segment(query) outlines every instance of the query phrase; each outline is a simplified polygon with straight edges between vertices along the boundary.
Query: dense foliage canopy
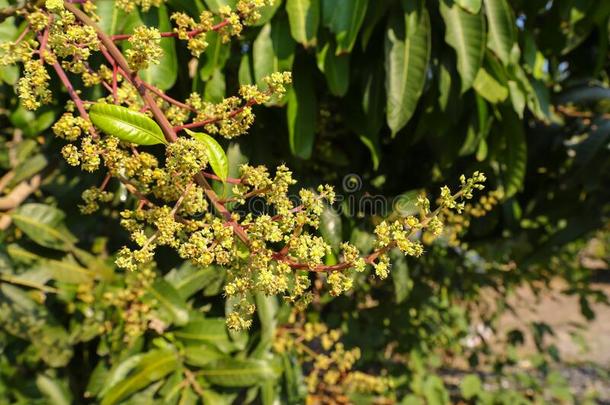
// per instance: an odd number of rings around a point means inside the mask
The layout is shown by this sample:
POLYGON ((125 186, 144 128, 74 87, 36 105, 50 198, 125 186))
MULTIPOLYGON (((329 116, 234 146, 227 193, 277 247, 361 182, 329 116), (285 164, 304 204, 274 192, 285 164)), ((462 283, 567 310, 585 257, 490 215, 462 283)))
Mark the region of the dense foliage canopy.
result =
POLYGON ((573 395, 552 367, 562 354, 544 338, 553 331, 543 321, 498 337, 493 349, 482 331, 494 329, 508 294, 523 283, 538 288, 560 277, 569 286, 564 293, 578 296, 584 317, 594 318, 590 303, 607 297, 590 287, 591 267, 582 265, 587 254, 607 265, 610 204, 610 62, 610 2, 590 0, 92 0, 0 1, 0 403, 180 403, 352 403, 405 404, 578 402, 590 399, 573 395), (530 360, 540 374, 512 372, 518 346, 531 335, 540 353, 530 360), (445 380, 443 370, 459 365, 464 373, 457 386, 445 380), (476 371, 493 371, 485 389, 476 371))

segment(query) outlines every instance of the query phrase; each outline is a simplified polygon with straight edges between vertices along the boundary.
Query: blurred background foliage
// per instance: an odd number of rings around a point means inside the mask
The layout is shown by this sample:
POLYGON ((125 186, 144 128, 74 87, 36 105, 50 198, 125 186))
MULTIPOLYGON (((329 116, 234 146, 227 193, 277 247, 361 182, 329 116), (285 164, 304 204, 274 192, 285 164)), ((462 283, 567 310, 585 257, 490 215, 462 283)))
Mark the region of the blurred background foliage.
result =
MULTIPOLYGON (((416 190, 433 190, 477 169, 487 174, 490 201, 482 201, 484 217, 472 212, 450 220, 454 233, 429 244, 423 260, 397 258, 388 283, 361 275, 350 294, 334 299, 321 289, 306 312, 297 314, 275 297, 256 297, 259 318, 250 333, 230 334, 224 328, 224 313, 233 304, 222 299, 223 268, 193 268, 168 251, 157 255, 156 266, 138 274, 115 270, 112 255, 129 240, 117 223, 120 206, 138 204, 116 183, 116 199, 94 216, 79 213, 81 191, 104 180, 101 174, 86 174, 66 165, 59 152, 62 145, 49 131, 68 98, 55 80, 55 103, 32 114, 19 105, 13 88, 21 73, 14 67, 0 68, 0 193, 0 403, 267 403, 399 403, 408 404, 481 403, 584 403, 595 398, 575 395, 553 367, 562 354, 545 340, 553 330, 543 322, 510 332, 492 349, 476 325, 495 332, 499 315, 510 308, 505 297, 523 283, 540 293, 553 279, 565 279, 565 294, 577 295, 584 317, 593 319, 592 303, 608 301, 605 295, 591 286, 591 278, 607 276, 610 202, 609 1, 588 0, 403 0, 279 0, 264 9, 257 26, 248 28, 239 40, 225 45, 212 33, 208 34, 209 49, 197 60, 173 38, 163 38, 164 60, 144 73, 147 79, 179 100, 195 90, 212 102, 234 94, 240 84, 255 83, 274 71, 293 70, 294 84, 286 98, 255 108, 257 122, 248 137, 224 143, 233 171, 243 162, 269 165, 286 162, 303 187, 329 181, 347 198, 374 195, 401 202, 384 212, 327 211, 321 233, 328 241, 350 240, 365 252, 371 250, 371 228, 384 216, 403 214, 416 190), (329 385, 322 375, 316 389, 308 393, 305 381, 315 371, 310 360, 294 348, 280 351, 275 343, 290 330, 303 334, 304 322, 322 323, 341 331, 345 348, 360 347, 361 357, 352 368, 384 380, 376 389, 347 384, 346 373, 329 385), (531 360, 537 373, 509 371, 520 360, 515 351, 527 335, 534 339, 539 353, 531 360), (447 381, 443 371, 459 364, 465 375, 457 385, 447 381), (342 191, 344 177, 359 175, 358 187, 342 191), (492 307, 480 297, 493 294, 492 307)), ((232 0, 167 0, 163 6, 125 14, 110 0, 95 0, 102 28, 109 34, 128 33, 142 23, 169 31, 171 11, 184 11, 195 17, 204 9, 215 11, 232 0)), ((14 40, 23 28, 21 18, 2 16, 0 41, 14 40)), ((329 349, 313 338, 306 349, 323 353, 329 349)), ((0 7, 9 9, 20 2, 0 0, 0 7)))

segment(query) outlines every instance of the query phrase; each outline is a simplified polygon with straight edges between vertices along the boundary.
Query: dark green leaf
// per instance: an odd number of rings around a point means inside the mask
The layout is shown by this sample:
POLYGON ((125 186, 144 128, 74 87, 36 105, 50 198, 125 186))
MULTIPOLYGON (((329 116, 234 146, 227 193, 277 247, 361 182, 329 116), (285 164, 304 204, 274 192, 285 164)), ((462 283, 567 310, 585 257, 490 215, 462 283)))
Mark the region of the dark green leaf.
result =
POLYGON ((205 366, 200 372, 210 383, 225 387, 249 387, 263 382, 267 380, 277 378, 276 372, 268 361, 262 360, 246 359, 242 360, 230 358, 216 361, 205 366))
POLYGON ((516 40, 514 15, 511 8, 506 0, 485 0, 485 10, 488 22, 488 41, 487 45, 500 59, 506 65, 509 63, 512 50, 516 40))
POLYGON ((324 23, 332 32, 336 34, 336 43, 337 41, 336 53, 339 54, 351 52, 365 17, 367 8, 368 0, 322 0, 323 4, 323 9, 324 23))
POLYGON ((320 0, 287 0, 286 8, 289 18, 291 35, 294 39, 306 47, 315 46, 316 42, 316 37, 320 20, 320 0))
POLYGON ((385 60, 387 104, 387 122, 394 135, 407 124, 414 112, 424 87, 430 50, 430 22, 427 10, 423 9, 419 12, 414 10, 407 14, 392 13, 388 25, 385 42, 385 60), (413 32, 409 36, 408 32, 413 32))
POLYGON ((161 305, 166 311, 175 325, 180 326, 187 324, 189 319, 188 307, 178 292, 173 286, 163 279, 160 279, 155 282, 150 290, 152 295, 161 305))
POLYGON ((445 41, 456 51, 457 57, 457 65, 460 75, 462 83, 461 88, 462 93, 470 88, 482 64, 485 48, 485 23, 483 14, 473 15, 464 10, 451 0, 440 0, 440 11, 446 26, 445 35, 445 41))
POLYGON ((73 248, 74 244, 77 240, 66 228, 63 222, 65 214, 58 209, 44 204, 31 203, 23 205, 17 208, 11 215, 15 225, 31 239, 39 245, 50 248, 60 250, 67 251, 73 248))
POLYGON ((317 114, 317 102, 310 74, 302 67, 297 66, 295 72, 294 85, 288 92, 287 101, 288 99, 287 118, 289 134, 290 147, 292 154, 303 159, 309 159, 312 154, 315 134, 315 129, 317 114))

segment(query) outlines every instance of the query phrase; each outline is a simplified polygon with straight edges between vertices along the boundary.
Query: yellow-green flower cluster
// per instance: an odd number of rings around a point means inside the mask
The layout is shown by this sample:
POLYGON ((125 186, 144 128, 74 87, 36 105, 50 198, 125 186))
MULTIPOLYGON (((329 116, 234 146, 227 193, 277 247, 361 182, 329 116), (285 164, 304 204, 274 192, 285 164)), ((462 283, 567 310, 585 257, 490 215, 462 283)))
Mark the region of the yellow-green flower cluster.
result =
POLYGON ((140 26, 135 28, 134 32, 129 39, 130 48, 124 53, 131 69, 135 71, 147 69, 152 64, 159 64, 163 53, 160 43, 161 38, 159 30, 153 27, 140 26))
POLYGON ((60 119, 53 125, 52 129, 55 135, 68 141, 76 141, 83 133, 88 134, 89 132, 90 125, 88 121, 81 117, 76 117, 71 113, 64 113, 60 119))
POLYGON ((116 0, 116 6, 125 11, 129 13, 134 11, 136 7, 140 7, 144 11, 148 11, 152 7, 159 7, 165 0, 116 0))
POLYGON ((48 84, 50 77, 47 71, 41 62, 37 60, 29 60, 25 62, 24 69, 24 76, 18 80, 17 91, 21 102, 24 107, 29 110, 36 110, 43 104, 49 103, 51 100, 51 92, 49 89, 48 84))
POLYGON ((212 30, 214 18, 213 14, 205 9, 200 15, 198 23, 191 17, 185 13, 179 12, 173 13, 171 17, 176 26, 174 30, 178 35, 179 39, 188 41, 187 46, 194 57, 199 57, 201 53, 205 51, 209 45, 207 41, 207 33, 212 30))
POLYGON ((45 57, 50 63, 54 62, 55 57, 62 58, 61 64, 63 68, 68 70, 73 73, 80 74, 87 71, 87 61, 93 52, 99 51, 100 47, 100 42, 94 28, 89 26, 77 24, 75 22, 75 16, 71 13, 65 10, 61 12, 60 17, 55 19, 52 24, 48 42, 49 47, 52 52, 46 52, 45 57))
POLYGON ((85 190, 82 194, 82 198, 85 203, 84 205, 78 205, 81 212, 85 214, 90 214, 95 212, 100 209, 99 202, 105 203, 110 202, 114 197, 113 193, 103 191, 96 187, 85 190))

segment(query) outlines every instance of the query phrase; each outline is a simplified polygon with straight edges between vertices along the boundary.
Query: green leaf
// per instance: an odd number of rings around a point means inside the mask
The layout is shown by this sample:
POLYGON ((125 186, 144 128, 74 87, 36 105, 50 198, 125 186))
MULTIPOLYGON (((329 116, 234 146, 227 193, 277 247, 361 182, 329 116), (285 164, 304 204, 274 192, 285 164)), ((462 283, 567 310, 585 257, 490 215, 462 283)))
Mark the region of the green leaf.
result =
POLYGON ((470 88, 481 66, 484 54, 485 46, 485 22, 482 14, 473 15, 464 10, 450 0, 440 0, 440 11, 446 27, 445 34, 445 41, 456 51, 457 57, 457 65, 461 80, 461 89, 462 93, 470 88))
POLYGON ((520 190, 523 184, 526 172, 527 156, 527 147, 523 125, 515 113, 511 110, 504 110, 502 117, 502 130, 505 143, 504 158, 505 168, 503 174, 503 180, 506 198, 513 196, 516 192, 520 190))
POLYGON ((95 278, 95 274, 87 269, 81 266, 72 259, 71 260, 67 257, 60 261, 50 259, 43 262, 41 266, 55 280, 62 282, 74 284, 79 284, 91 282, 95 278))
POLYGON ((325 241, 330 244, 333 249, 337 250, 342 242, 343 241, 342 234, 342 221, 340 216, 333 207, 326 205, 320 217, 320 232, 325 241))
POLYGON ((464 377, 460 384, 460 389, 461 395, 465 398, 463 399, 469 400, 477 396, 481 392, 482 388, 482 384, 480 378, 475 374, 471 374, 464 377))
POLYGON ((403 302, 409 295, 413 287, 414 283, 412 279, 410 278, 408 264, 405 255, 395 249, 393 249, 390 254, 392 259, 392 268, 391 275, 393 280, 396 303, 399 304, 403 302))
POLYGON ((46 397, 50 404, 57 405, 69 405, 73 402, 69 391, 63 383, 57 380, 42 374, 39 374, 36 379, 36 386, 43 394, 46 397))
POLYGON ((91 108, 89 112, 90 117, 93 124, 107 134, 114 136, 125 142, 130 142, 139 145, 152 145, 161 143, 167 144, 162 131, 155 121, 144 114, 121 106, 102 103, 96 103, 91 108))
POLYGON ((261 17, 252 26, 260 26, 264 25, 270 21, 271 21, 278 9, 281 5, 283 0, 273 0, 271 5, 267 4, 259 9, 259 13, 261 17))
POLYGON ((45 204, 31 203, 20 206, 11 214, 14 224, 31 239, 39 245, 50 248, 60 250, 67 251, 73 248, 77 240, 67 229, 64 224, 65 213, 58 209, 45 204))
MULTIPOLYGON (((172 87, 176 81, 178 73, 178 67, 175 43, 175 38, 169 37, 165 37, 160 39, 160 46, 163 51, 163 55, 158 64, 154 64, 139 73, 142 78, 147 82, 163 90, 166 90, 172 87)), ((163 3, 158 7, 153 7, 147 12, 142 14, 141 18, 144 24, 150 27, 156 27, 162 32, 166 32, 172 30, 167 8, 163 3)))
POLYGON ((189 320, 189 314, 187 305, 178 292, 172 285, 163 279, 160 279, 155 282, 150 290, 152 295, 162 306, 170 316, 174 324, 178 326, 186 325, 189 320))
POLYGON ((226 88, 225 77, 221 69, 216 69, 210 79, 205 83, 204 96, 205 101, 213 103, 221 103, 225 96, 226 88))
POLYGON ((216 361, 205 366, 200 373, 206 380, 215 385, 226 387, 249 387, 263 382, 269 379, 273 379, 277 378, 277 374, 268 361, 256 359, 240 359, 229 358, 216 361))
POLYGON ((515 24, 513 12, 506 0, 485 0, 485 10, 488 22, 488 48, 492 50, 505 65, 509 64, 511 52, 516 41, 515 24))
POLYGON ((217 176, 221 178, 224 183, 228 176, 228 170, 229 170, 227 157, 223 149, 217 141, 212 137, 204 133, 199 133, 186 129, 186 132, 198 141, 205 145, 210 165, 217 176))
POLYGON ((441 378, 435 375, 428 375, 425 380, 423 386, 423 392, 426 399, 426 403, 429 405, 450 405, 449 393, 447 391, 441 378))
POLYGON ((349 86, 350 74, 350 58, 349 54, 345 55, 337 55, 335 52, 335 45, 329 42, 325 44, 318 54, 318 65, 320 69, 325 75, 329 90, 334 96, 342 97, 346 94, 349 86))
POLYGON ((430 52, 430 22, 427 10, 422 9, 420 13, 414 10, 409 13, 392 13, 388 24, 385 41, 385 56, 387 109, 386 116, 388 125, 392 131, 393 136, 408 123, 416 108, 417 103, 423 91, 430 52))
MULTIPOLYGON (((293 64, 296 44, 290 35, 288 21, 284 18, 275 18, 270 24, 266 24, 262 29, 254 42, 252 55, 253 59, 254 77, 257 85, 262 88, 267 87, 262 78, 270 75, 275 72, 291 71, 293 64)), ((272 104, 276 105, 280 104, 280 100, 273 100, 272 104)))
POLYGON ((459 5, 459 6, 470 13, 475 14, 479 13, 482 4, 482 0, 456 0, 456 1, 459 5))
POLYGON ((175 370, 179 365, 178 359, 175 352, 169 350, 156 350, 148 353, 141 357, 138 362, 133 373, 110 388, 103 397, 100 405, 110 405, 115 404, 152 383, 161 379, 175 370))
POLYGON ((229 339, 229 336, 227 332, 225 321, 223 318, 204 318, 206 319, 195 320, 190 322, 184 327, 174 332, 174 336, 188 344, 199 345, 203 343, 211 344, 220 350, 226 353, 233 349, 233 346, 229 339))
POLYGON ((363 22, 366 15, 368 0, 322 0, 323 4, 323 11, 324 23, 332 32, 336 34, 336 43, 337 41, 336 53, 339 54, 351 52, 363 22))
POLYGON ((222 6, 230 6, 233 10, 235 6, 237 1, 238 0, 205 0, 205 3, 208 7, 213 13, 218 14, 222 6))
POLYGON ((482 67, 479 71, 473 83, 473 87, 476 91, 479 94, 489 102, 495 104, 502 102, 508 98, 508 88, 503 85, 484 68, 482 67))
POLYGON ((290 25, 290 30, 293 38, 306 47, 315 46, 316 42, 316 37, 320 20, 320 0, 287 0, 286 6, 286 10, 288 14, 290 25))
POLYGON ((13 178, 9 181, 8 186, 12 187, 20 183, 25 180, 29 179, 37 173, 44 169, 47 165, 48 162, 46 157, 42 154, 38 154, 34 156, 29 158, 28 158, 20 163, 15 169, 13 178))
POLYGON ((258 292, 255 297, 257 312, 261 325, 261 333, 260 342, 253 354, 254 357, 261 358, 268 352, 273 342, 277 321, 276 319, 278 310, 278 304, 277 297, 273 296, 268 296, 258 292))
POLYGON ((201 80, 206 81, 212 77, 216 70, 223 68, 230 55, 230 45, 222 42, 222 36, 215 31, 213 31, 206 34, 206 40, 209 44, 203 56, 199 72, 201 80))
POLYGON ((95 13, 100 17, 99 26, 103 32, 109 35, 114 35, 123 32, 126 21, 125 11, 121 8, 116 6, 115 0, 97 0, 95 4, 97 8, 95 13))
POLYGON ((216 361, 226 356, 225 353, 210 345, 202 344, 203 345, 189 346, 185 347, 184 352, 185 357, 185 361, 188 365, 199 367, 204 366, 214 361, 216 361))
POLYGON ((317 114, 317 103, 316 96, 310 74, 297 64, 295 68, 294 81, 293 87, 288 91, 287 100, 288 104, 287 111, 287 119, 289 134, 289 142, 291 151, 294 155, 303 159, 309 159, 312 153, 315 135, 315 129, 317 114))

